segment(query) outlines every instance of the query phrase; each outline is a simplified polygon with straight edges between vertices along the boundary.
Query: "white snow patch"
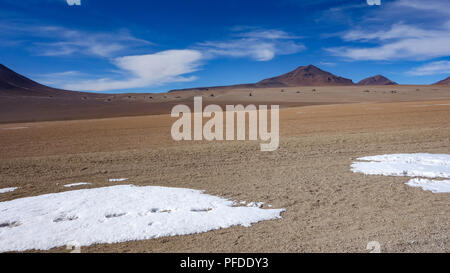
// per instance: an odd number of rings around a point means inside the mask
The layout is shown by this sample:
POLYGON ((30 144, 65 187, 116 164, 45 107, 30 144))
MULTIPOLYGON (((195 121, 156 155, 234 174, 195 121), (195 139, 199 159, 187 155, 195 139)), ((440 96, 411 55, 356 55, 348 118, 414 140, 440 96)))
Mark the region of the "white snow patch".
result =
POLYGON ((73 187, 85 185, 89 185, 92 183, 84 182, 80 182, 78 183, 67 184, 63 186, 65 187, 73 187))
POLYGON ((127 178, 111 178, 110 177, 109 182, 121 182, 129 179, 127 178))
POLYGON ((432 191, 434 193, 450 193, 450 180, 433 180, 425 179, 415 178, 410 180, 406 183, 406 184, 413 187, 419 187, 423 189, 424 190, 432 191))
POLYGON ((32 249, 46 250, 55 247, 62 246, 75 241, 81 246, 85 246, 97 243, 111 243, 197 233, 238 225, 247 227, 254 223, 261 221, 280 218, 284 209, 262 209, 255 207, 234 206, 235 202, 222 198, 205 194, 199 190, 150 186, 141 187, 130 185, 118 185, 107 187, 76 190, 17 199, 0 203, 0 252, 9 251, 22 251, 32 249))
POLYGON ((261 208, 264 204, 264 202, 251 202, 247 204, 247 207, 254 207, 261 208))
POLYGON ((4 188, 0 189, 0 194, 4 193, 11 192, 15 191, 18 187, 11 187, 7 188, 4 188))
POLYGON ((25 129, 29 127, 7 127, 5 128, 1 128, 4 130, 16 130, 25 129))
POLYGON ((450 178, 450 155, 444 154, 432 154, 419 153, 415 154, 391 154, 362 157, 357 159, 369 162, 354 162, 351 166, 351 170, 354 172, 358 172, 366 174, 375 175, 402 176, 437 178, 435 177, 450 178))
MULTIPOLYGON (((437 154, 418 153, 414 154, 390 154, 362 157, 357 159, 365 162, 353 162, 350 169, 355 172, 372 175, 399 176, 437 178, 450 178, 450 155, 446 154, 437 154)), ((416 186, 420 185, 425 190, 430 190, 434 192, 449 192, 445 185, 447 180, 441 181, 437 180, 417 179, 412 179, 407 184, 411 186, 416 186), (444 184, 435 191, 430 189, 434 189, 435 185, 440 183, 444 184)))

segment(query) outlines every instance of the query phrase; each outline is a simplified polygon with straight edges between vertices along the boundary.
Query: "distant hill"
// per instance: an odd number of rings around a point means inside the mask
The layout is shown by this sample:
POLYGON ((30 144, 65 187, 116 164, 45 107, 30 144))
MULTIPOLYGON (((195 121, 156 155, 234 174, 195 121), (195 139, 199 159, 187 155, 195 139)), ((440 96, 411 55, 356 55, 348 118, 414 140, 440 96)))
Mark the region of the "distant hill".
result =
POLYGON ((448 77, 447 78, 436 83, 433 85, 450 85, 450 76, 448 77))
POLYGON ((331 86, 354 85, 352 80, 337 76, 325 71, 324 71, 313 65, 309 65, 305 66, 301 66, 294 70, 285 74, 275 77, 265 79, 256 83, 224 86, 203 87, 195 88, 172 90, 173 91, 186 91, 199 90, 201 91, 217 89, 228 89, 251 88, 262 88, 279 87, 302 86, 331 86))
POLYGON ((275 77, 263 80, 255 84, 259 87, 267 87, 272 86, 276 87, 289 86, 310 86, 333 85, 352 85, 354 84, 352 80, 337 76, 330 73, 322 70, 313 65, 306 66, 301 66, 294 70, 288 73, 275 77))
MULTIPOLYGON (((176 93, 133 93, 107 94, 80 92, 57 89, 40 84, 17 73, 3 65, 0 65, 0 123, 25 122, 56 120, 65 120, 103 118, 141 115, 168 114, 175 105, 183 104, 192 106, 194 96, 203 96, 204 104, 216 104, 220 106, 248 103, 259 104, 267 104, 276 103, 283 107, 293 107, 309 105, 373 100, 378 102, 379 96, 359 96, 362 94, 354 91, 359 89, 363 90, 364 86, 349 88, 322 88, 339 90, 339 92, 321 92, 320 99, 318 92, 304 92, 301 87, 294 92, 274 92, 274 88, 264 90, 264 87, 280 87, 318 85, 326 86, 353 85, 351 80, 336 76, 311 65, 300 67, 289 73, 255 83, 229 86, 196 88, 176 93), (254 97, 252 91, 257 88, 262 88, 254 97)), ((442 92, 425 93, 419 92, 414 88, 415 92, 410 92, 411 96, 388 96, 395 100, 418 100, 425 94, 427 99, 442 98, 442 92)), ((448 78, 438 84, 448 84, 448 78)), ((434 89, 430 85, 428 89, 434 89)))
POLYGON ((61 90, 49 87, 38 83, 15 72, 4 65, 0 64, 0 95, 5 96, 67 96, 74 95, 87 94, 89 93, 77 92, 73 91, 61 90))
POLYGON ((381 75, 378 75, 364 79, 357 83, 357 85, 397 85, 397 83, 392 81, 385 77, 381 75))

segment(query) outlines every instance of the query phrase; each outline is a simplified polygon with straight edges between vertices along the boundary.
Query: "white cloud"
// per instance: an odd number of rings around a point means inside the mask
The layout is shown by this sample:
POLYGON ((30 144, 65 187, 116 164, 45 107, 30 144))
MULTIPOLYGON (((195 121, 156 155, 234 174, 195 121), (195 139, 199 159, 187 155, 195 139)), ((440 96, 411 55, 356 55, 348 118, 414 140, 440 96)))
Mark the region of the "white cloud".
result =
MULTIPOLYGON (((347 19, 353 27, 344 33, 339 34, 343 41, 352 43, 339 47, 326 49, 335 55, 354 60, 399 60, 403 59, 410 60, 424 60, 449 56, 450 50, 448 46, 450 39, 450 2, 446 0, 395 0, 382 2, 382 7, 374 9, 365 7, 358 11, 352 10, 342 14, 344 24, 347 19)), ((324 17, 325 21, 329 18, 328 14, 324 17)))
POLYGON ((106 78, 84 81, 77 83, 64 84, 64 88, 72 90, 101 91, 123 89, 128 89, 159 85, 166 83, 173 82, 192 81, 196 77, 184 77, 183 75, 197 71, 203 56, 198 50, 168 50, 152 54, 120 57, 113 60, 113 64, 123 72, 124 79, 116 79, 106 78))
POLYGON ((253 40, 247 39, 243 39, 239 40, 235 40, 224 42, 205 42, 200 44, 204 51, 206 51, 209 55, 216 56, 245 57, 249 57, 259 61, 265 61, 273 59, 275 55, 275 46, 271 43, 254 43, 253 40))
POLYGON ((86 54, 104 57, 110 57, 113 65, 117 68, 122 79, 112 76, 93 79, 92 76, 71 71, 53 74, 41 75, 43 82, 47 84, 71 90, 96 91, 118 90, 156 86, 169 83, 191 81, 197 79, 192 76, 188 77, 182 76, 198 70, 203 61, 225 56, 239 58, 249 58, 259 61, 267 61, 272 59, 277 55, 293 54, 306 48, 294 40, 299 38, 279 30, 256 30, 234 34, 232 40, 206 42, 195 45, 193 49, 177 50, 168 50, 153 54, 118 57, 114 58, 132 44, 142 44, 146 45, 151 43, 137 39, 129 35, 116 36, 107 34, 93 34, 87 35, 83 32, 54 27, 42 27, 38 30, 42 34, 48 35, 57 31, 59 36, 59 41, 37 45, 40 50, 39 55, 58 56, 76 54, 86 54))
POLYGON ((450 74, 450 61, 435 61, 437 62, 432 62, 421 66, 411 70, 407 72, 407 74, 419 76, 425 75, 446 74, 450 74))
POLYGON ((348 32, 341 37, 346 41, 357 41, 361 40, 365 41, 374 40, 385 40, 403 38, 412 38, 433 37, 442 33, 431 30, 425 30, 414 26, 406 25, 401 23, 392 25, 389 30, 386 30, 371 32, 359 30, 353 30, 348 32))
POLYGON ((401 8, 410 8, 418 10, 435 12, 447 14, 450 14, 450 3, 446 0, 429 0, 423 1, 425 0, 399 0, 395 2, 394 1, 394 6, 397 6, 401 8))
POLYGON ((35 27, 36 34, 44 37, 54 35, 52 38, 58 40, 49 42, 35 43, 33 49, 38 55, 49 56, 62 56, 76 54, 93 55, 103 57, 110 57, 126 49, 137 46, 146 45, 152 45, 152 43, 147 41, 135 38, 126 31, 120 31, 116 33, 92 33, 52 26, 48 27, 35 27))
POLYGON ((0 33, 7 41, 16 41, 23 44, 36 55, 43 56, 68 56, 78 54, 101 57, 113 57, 118 55, 129 49, 145 46, 154 45, 151 42, 134 37, 127 30, 120 30, 113 33, 105 32, 90 32, 79 30, 75 30, 58 26, 53 26, 21 24, 8 23, 0 22, 0 33), (30 40, 24 40, 23 37, 26 37, 30 40))
POLYGON ((66 71, 60 72, 50 73, 34 75, 33 78, 37 80, 37 82, 47 85, 52 86, 62 86, 68 82, 70 81, 73 82, 80 79, 81 78, 85 78, 90 76, 89 74, 85 74, 81 72, 73 70, 69 70, 71 71, 66 71))
POLYGON ((299 38, 298 36, 294 36, 279 30, 255 30, 253 31, 234 34, 234 36, 243 38, 221 41, 210 41, 197 44, 201 50, 208 56, 212 58, 219 56, 240 57, 248 57, 258 61, 267 61, 272 59, 277 55, 287 55, 296 53, 305 49, 305 45, 295 42, 294 40, 299 38))
POLYGON ((71 6, 75 5, 80 6, 81 4, 81 0, 66 0, 67 4, 71 6))
POLYGON ((297 39, 301 37, 293 35, 292 35, 280 30, 268 29, 270 30, 254 30, 237 34, 236 36, 241 37, 251 38, 260 39, 269 39, 273 40, 284 39, 297 39))
POLYGON ((421 60, 449 56, 450 54, 450 28, 448 22, 439 29, 425 29, 410 25, 400 24, 393 24, 390 29, 378 31, 363 30, 353 30, 347 33, 342 36, 343 40, 357 42, 373 42, 378 44, 374 46, 358 47, 341 47, 327 49, 335 55, 357 60, 381 60, 410 59, 421 60))
POLYGON ((337 64, 333 62, 320 61, 319 64, 323 66, 336 66, 337 64))

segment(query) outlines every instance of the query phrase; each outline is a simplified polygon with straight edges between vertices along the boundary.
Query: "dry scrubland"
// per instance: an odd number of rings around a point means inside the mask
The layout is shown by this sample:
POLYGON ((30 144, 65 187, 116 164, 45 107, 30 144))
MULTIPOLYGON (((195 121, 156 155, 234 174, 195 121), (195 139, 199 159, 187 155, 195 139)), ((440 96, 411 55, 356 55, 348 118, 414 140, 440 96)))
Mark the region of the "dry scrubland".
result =
MULTIPOLYGON (((277 208, 287 208, 282 220, 264 221, 247 228, 240 226, 193 235, 171 237, 106 245, 95 245, 82 248, 86 252, 296 252, 364 252, 368 241, 380 241, 382 251, 399 252, 449 252, 450 199, 448 194, 435 194, 405 185, 406 177, 367 176, 350 172, 349 165, 357 157, 387 153, 450 153, 450 87, 416 86, 352 87, 306 87, 273 89, 202 92, 191 91, 171 93, 154 97, 152 102, 139 102, 158 109, 158 115, 79 120, 0 124, 0 186, 5 187, 21 187, 16 191, 0 195, 0 201, 67 190, 63 185, 83 181, 92 183, 89 187, 99 187, 114 184, 153 185, 199 189, 234 200, 263 201, 277 208), (170 110, 164 100, 190 102, 195 94, 204 94, 204 103, 279 103, 284 107, 280 113, 280 148, 274 152, 259 152, 259 142, 175 142, 171 140, 170 129, 173 119, 167 114, 170 110), (128 181, 112 183, 107 178, 128 177, 128 181)), ((103 113, 94 110, 82 118, 107 116, 109 110, 103 113)), ((146 99, 122 97, 123 101, 146 99)), ((52 251, 65 251, 63 247, 52 251)))

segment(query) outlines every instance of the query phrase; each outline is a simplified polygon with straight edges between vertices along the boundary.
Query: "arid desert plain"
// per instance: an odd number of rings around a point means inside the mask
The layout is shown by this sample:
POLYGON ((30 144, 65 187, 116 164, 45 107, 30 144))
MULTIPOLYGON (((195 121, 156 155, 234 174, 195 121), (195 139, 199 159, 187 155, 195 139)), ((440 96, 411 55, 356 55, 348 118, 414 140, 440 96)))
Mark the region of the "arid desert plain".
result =
MULTIPOLYGON (((373 175, 351 172, 350 165, 359 157, 384 154, 415 153, 450 154, 450 86, 399 86, 308 86, 276 88, 177 91, 149 96, 140 94, 102 97, 79 98, 80 104, 63 103, 64 98, 48 97, 39 99, 23 98, 22 109, 3 111, 0 126, 0 184, 2 188, 17 187, 15 191, 0 193, 0 202, 44 194, 117 185, 158 186, 204 190, 205 193, 235 201, 264 202, 261 208, 285 209, 280 218, 256 223, 248 227, 234 226, 191 235, 158 237, 153 239, 83 246, 82 252, 368 252, 366 247, 369 241, 378 241, 382 252, 449 252, 450 203, 448 193, 437 193, 406 185, 409 177, 373 175), (181 103, 191 104, 194 96, 203 96, 203 104, 280 104, 280 143, 278 151, 260 152, 259 141, 173 141, 170 132, 174 120, 169 113, 173 105, 181 103), (46 105, 59 100, 60 109, 50 108, 46 112, 46 105), (91 183, 68 188, 63 185, 81 182, 91 183), (102 106, 89 107, 89 100, 97 100, 102 106), (111 105, 116 105, 113 115, 111 105)), ((1 104, 5 107, 18 98, 2 97, 1 104)), ((65 246, 47 250, 53 252, 67 252, 65 246)))

